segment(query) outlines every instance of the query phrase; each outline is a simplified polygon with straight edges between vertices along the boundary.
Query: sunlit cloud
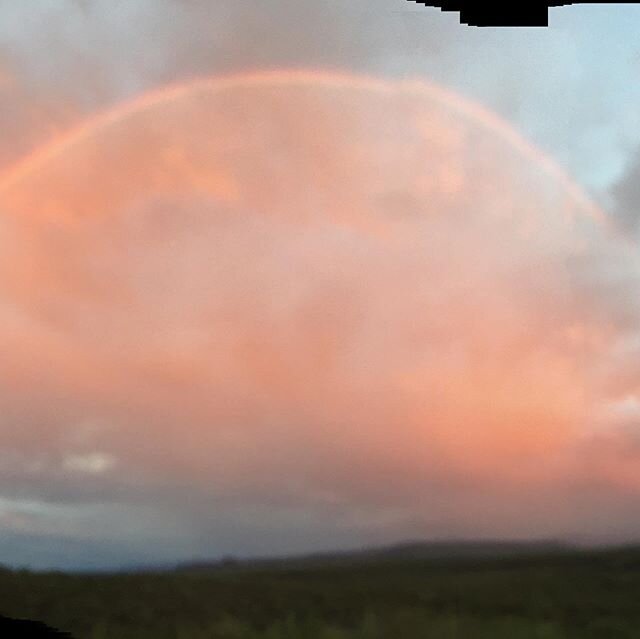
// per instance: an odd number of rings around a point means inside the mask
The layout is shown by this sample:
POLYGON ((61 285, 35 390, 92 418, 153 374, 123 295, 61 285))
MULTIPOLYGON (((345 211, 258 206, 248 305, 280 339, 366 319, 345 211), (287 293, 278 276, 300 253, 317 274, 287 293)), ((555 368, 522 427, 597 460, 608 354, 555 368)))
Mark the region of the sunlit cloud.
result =
MULTIPOLYGON (((290 23, 309 15, 346 48, 330 52, 310 35, 303 64, 292 62, 301 45, 290 33, 257 61, 247 42, 276 28, 270 19, 223 7, 217 40, 201 27, 189 41, 186 28, 202 21, 202 8, 162 1, 152 25, 118 31, 115 26, 152 11, 143 1, 120 6, 105 24, 107 3, 90 3, 63 27, 71 43, 92 32, 96 48, 81 55, 57 43, 68 81, 53 84, 40 54, 26 51, 27 35, 5 34, 12 60, 13 136, 0 150, 8 157, 0 188, 0 526, 19 534, 82 540, 128 557, 288 551, 389 541, 404 537, 478 536, 631 538, 640 532, 631 512, 640 491, 638 339, 640 260, 628 234, 558 164, 498 114, 413 70, 410 78, 372 72, 371 50, 411 56, 379 28, 380 14, 361 10, 344 17, 333 4, 318 10, 285 1, 290 23), (37 105, 32 125, 17 108, 30 94, 37 105), (356 19, 362 19, 358 38, 348 42, 345 35, 356 19), (228 29, 247 24, 237 43, 228 29), (138 37, 139 57, 124 60, 138 37)), ((455 29, 428 29, 443 66, 459 69, 455 29)), ((55 3, 44 3, 33 24, 67 16, 55 3)), ((526 99, 527 91, 514 78, 513 95, 526 99)))
POLYGON ((112 469, 116 462, 112 456, 98 452, 80 455, 70 455, 64 458, 62 464, 63 468, 72 472, 94 474, 100 474, 112 469))

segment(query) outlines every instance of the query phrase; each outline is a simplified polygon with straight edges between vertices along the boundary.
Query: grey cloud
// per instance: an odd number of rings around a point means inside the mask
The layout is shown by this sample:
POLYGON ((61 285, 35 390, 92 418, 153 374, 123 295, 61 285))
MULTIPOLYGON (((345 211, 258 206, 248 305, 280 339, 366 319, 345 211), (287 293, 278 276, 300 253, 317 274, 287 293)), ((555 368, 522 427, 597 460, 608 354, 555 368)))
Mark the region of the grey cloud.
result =
POLYGON ((629 158, 623 174, 611 188, 610 193, 613 211, 616 220, 624 231, 637 238, 640 221, 640 150, 636 150, 629 158))

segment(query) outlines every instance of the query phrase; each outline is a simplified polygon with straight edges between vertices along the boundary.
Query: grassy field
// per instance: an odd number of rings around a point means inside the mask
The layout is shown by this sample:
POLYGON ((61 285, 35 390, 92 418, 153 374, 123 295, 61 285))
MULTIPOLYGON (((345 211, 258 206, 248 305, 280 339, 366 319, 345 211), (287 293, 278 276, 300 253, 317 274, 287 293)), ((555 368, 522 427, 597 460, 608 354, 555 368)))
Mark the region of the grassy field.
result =
POLYGON ((448 557, 421 558, 385 555, 332 562, 280 562, 192 569, 162 573, 103 575, 36 574, 23 571, 0 570, 0 614, 38 619, 72 633, 79 639, 519 639, 640 639, 640 548, 628 548, 603 551, 560 551, 498 558, 448 557))

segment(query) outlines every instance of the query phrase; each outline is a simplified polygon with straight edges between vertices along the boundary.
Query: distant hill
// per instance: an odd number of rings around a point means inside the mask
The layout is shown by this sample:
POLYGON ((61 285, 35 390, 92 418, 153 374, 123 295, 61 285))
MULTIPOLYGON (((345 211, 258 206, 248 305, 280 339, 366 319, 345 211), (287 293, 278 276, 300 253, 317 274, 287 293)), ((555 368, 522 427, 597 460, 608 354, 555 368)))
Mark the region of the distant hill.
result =
POLYGON ((215 560, 206 560, 183 563, 174 568, 174 572, 198 572, 238 570, 244 568, 305 568, 317 566, 332 566, 391 561, 465 560, 557 554, 574 551, 578 548, 570 544, 553 540, 527 541, 448 541, 410 541, 386 546, 342 551, 331 551, 289 556, 248 558, 238 559, 231 557, 215 560))

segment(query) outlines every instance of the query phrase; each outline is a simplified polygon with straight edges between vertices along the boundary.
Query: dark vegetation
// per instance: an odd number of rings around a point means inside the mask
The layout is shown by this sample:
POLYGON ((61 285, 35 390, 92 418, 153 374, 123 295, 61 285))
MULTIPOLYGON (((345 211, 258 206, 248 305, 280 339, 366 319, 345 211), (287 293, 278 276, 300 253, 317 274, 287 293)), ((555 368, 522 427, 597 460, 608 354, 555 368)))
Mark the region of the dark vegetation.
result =
POLYGON ((90 575, 0 570, 0 612, 6 615, 39 619, 80 639, 529 639, 640 639, 640 547, 585 551, 545 545, 527 548, 478 546, 452 547, 417 544, 379 551, 297 559, 189 565, 172 571, 90 575))
POLYGON ((0 637, 7 639, 63 639, 70 636, 68 634, 47 626, 41 622, 25 619, 17 619, 5 617, 0 614, 0 637))

